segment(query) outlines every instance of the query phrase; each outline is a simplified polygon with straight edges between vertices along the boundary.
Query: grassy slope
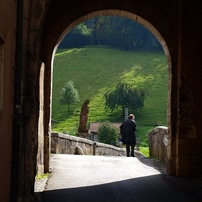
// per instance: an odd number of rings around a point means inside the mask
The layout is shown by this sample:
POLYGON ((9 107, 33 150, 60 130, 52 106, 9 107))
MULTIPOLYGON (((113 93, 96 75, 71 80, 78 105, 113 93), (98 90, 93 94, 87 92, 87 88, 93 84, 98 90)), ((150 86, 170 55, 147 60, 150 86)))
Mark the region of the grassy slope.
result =
POLYGON ((74 133, 78 124, 81 105, 86 99, 90 99, 90 109, 89 118, 90 122, 99 121, 122 121, 120 118, 120 114, 121 110, 113 112, 107 111, 104 108, 104 100, 103 96, 106 91, 114 87, 119 79, 122 78, 135 87, 147 89, 148 95, 145 100, 145 105, 143 110, 136 112, 128 112, 131 113, 135 113, 138 126, 138 134, 141 143, 146 142, 146 135, 149 130, 157 125, 167 125, 167 106, 168 84, 168 70, 167 63, 164 53, 130 52, 124 51, 101 47, 89 47, 85 48, 66 50, 58 50, 55 56, 53 75, 53 95, 52 118, 60 122, 54 129, 57 131, 74 133), (68 80, 74 81, 75 88, 78 90, 80 97, 80 102, 72 106, 72 114, 70 117, 67 113, 67 106, 62 106, 59 102, 60 90, 68 80))

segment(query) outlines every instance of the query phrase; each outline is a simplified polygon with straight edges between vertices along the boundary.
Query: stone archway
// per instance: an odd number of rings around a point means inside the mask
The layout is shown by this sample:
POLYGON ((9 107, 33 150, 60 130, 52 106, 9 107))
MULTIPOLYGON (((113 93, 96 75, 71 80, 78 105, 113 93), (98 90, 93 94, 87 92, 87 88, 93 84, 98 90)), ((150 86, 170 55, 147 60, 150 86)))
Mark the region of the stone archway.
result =
MULTIPOLYGON (((170 136, 168 146, 168 172, 170 175, 183 176, 190 175, 191 170, 195 167, 189 162, 194 161, 195 157, 193 157, 200 149, 200 140, 197 144, 198 137, 195 135, 191 136, 183 132, 187 129, 189 129, 189 133, 196 133, 194 100, 193 93, 193 89, 186 84, 189 80, 186 71, 182 73, 182 63, 186 66, 182 61, 182 51, 183 53, 182 44, 187 44, 187 41, 183 41, 182 35, 183 17, 182 9, 186 10, 190 7, 180 1, 176 3, 158 1, 152 2, 133 2, 129 0, 116 2, 118 1, 113 0, 109 2, 97 1, 93 3, 88 1, 80 1, 80 6, 78 9, 77 3, 60 2, 53 0, 50 5, 46 16, 46 20, 44 26, 42 52, 42 59, 46 65, 48 71, 51 72, 51 61, 55 48, 66 32, 77 24, 96 15, 118 15, 128 17, 144 25, 155 35, 162 45, 165 53, 168 59, 170 75, 169 82, 169 91, 170 97, 168 111, 169 121, 168 123, 170 136), (189 138, 198 145, 197 150, 193 149, 194 153, 189 154, 184 151, 187 151, 189 142, 189 138), (187 105, 191 105, 193 109, 189 111, 190 121, 186 117, 186 110, 182 109, 187 105), (188 96, 185 96, 187 89, 192 97, 188 102, 188 96), (183 120, 187 120, 188 126, 183 126, 183 120), (189 103, 181 103, 181 97, 189 103)), ((198 20, 197 16, 194 20, 198 20)), ((50 103, 48 99, 46 103, 50 103)))
POLYGON ((168 174, 178 176, 188 176, 201 174, 202 159, 201 155, 202 147, 202 140, 200 131, 201 123, 201 115, 202 109, 201 105, 202 97, 198 92, 201 83, 198 78, 201 72, 200 51, 202 44, 200 38, 202 32, 199 28, 201 25, 201 6, 195 2, 193 3, 179 0, 165 1, 158 0, 152 1, 113 0, 107 1, 99 0, 95 1, 85 0, 70 1, 62 0, 39 0, 35 1, 24 1, 22 6, 19 2, 18 9, 19 37, 17 38, 18 66, 21 67, 22 74, 19 93, 21 99, 20 108, 21 117, 20 124, 17 123, 16 135, 19 135, 15 148, 19 155, 19 159, 14 159, 18 164, 13 163, 13 174, 12 181, 16 183, 14 192, 18 194, 20 202, 21 197, 28 198, 33 192, 37 151, 37 140, 39 109, 39 79, 41 64, 44 63, 44 141, 44 156, 45 171, 49 170, 49 139, 50 129, 49 125, 50 121, 51 85, 51 73, 52 61, 55 49, 62 37, 67 31, 80 22, 100 12, 102 16, 106 12, 116 15, 126 16, 138 21, 148 27, 150 31, 154 33, 161 43, 169 62, 170 77, 169 126, 170 136, 169 143, 168 174), (194 54, 192 50, 194 46, 197 53, 194 54), (193 29, 187 29, 188 26, 193 29))
MULTIPOLYGON (((171 57, 169 52, 168 47, 165 41, 161 35, 155 27, 147 21, 141 17, 133 13, 131 13, 127 11, 118 10, 114 9, 108 9, 106 10, 102 10, 93 12, 81 17, 73 22, 63 31, 59 37, 58 42, 55 44, 59 44, 62 41, 64 36, 74 27, 78 25, 80 23, 85 21, 86 20, 99 16, 114 16, 125 17, 130 19, 140 24, 153 34, 160 43, 161 44, 165 55, 167 59, 168 64, 169 80, 168 78, 169 84, 169 88, 170 90, 171 83, 171 78, 170 80, 171 74, 171 65, 172 67, 171 61, 171 57)), ((168 93, 168 106, 170 106, 170 91, 168 93)), ((171 109, 169 108, 167 109, 168 113, 169 114, 170 114, 169 110, 171 109)), ((54 48, 54 52, 56 50, 57 46, 54 48)), ((52 60, 54 59, 54 55, 52 55, 52 60)), ((170 119, 169 115, 168 117, 168 121, 170 119)), ((169 127, 169 132, 171 131, 169 127)), ((51 65, 51 69, 53 68, 51 65)), ((170 133, 169 136, 170 137, 171 137, 170 133)))
MULTIPOLYGON (((52 48, 53 48, 49 55, 48 55, 46 59, 48 58, 47 64, 48 69, 52 69, 52 61, 54 56, 54 52, 56 51, 57 46, 63 38, 68 31, 81 22, 94 17, 99 16, 113 15, 130 18, 131 19, 142 25, 147 28, 150 32, 152 32, 157 39, 161 44, 163 48, 165 55, 166 55, 169 67, 169 75, 171 71, 171 57, 168 48, 165 41, 161 35, 155 27, 147 21, 141 17, 133 13, 131 13, 127 11, 112 9, 105 9, 107 10, 94 11, 96 12, 89 13, 73 21, 63 30, 62 29, 60 35, 58 32, 58 38, 56 42, 55 43, 55 48, 53 45, 52 48)), ((45 167, 49 168, 48 167, 49 163, 49 158, 47 158, 47 162, 45 159, 45 167)), ((51 88, 50 82, 51 84, 51 77, 46 81, 48 81, 47 88, 50 86, 51 88)), ((171 78, 169 78, 169 87, 171 84, 171 78)), ((51 89, 48 89, 48 91, 51 91, 51 89)), ((169 98, 170 96, 170 90, 169 92, 169 98)), ((50 117, 50 114, 48 114, 48 117, 50 117)), ((46 146, 49 146, 49 144, 46 144, 46 146)), ((45 149, 48 151, 48 148, 45 149)), ((168 112, 170 110, 169 108, 168 112)), ((48 125, 44 126, 47 127, 47 126, 48 125)), ((45 35, 44 36, 46 39, 45 35)), ((169 102, 170 104, 170 99, 169 102)), ((47 140, 49 143, 48 139, 47 140)))

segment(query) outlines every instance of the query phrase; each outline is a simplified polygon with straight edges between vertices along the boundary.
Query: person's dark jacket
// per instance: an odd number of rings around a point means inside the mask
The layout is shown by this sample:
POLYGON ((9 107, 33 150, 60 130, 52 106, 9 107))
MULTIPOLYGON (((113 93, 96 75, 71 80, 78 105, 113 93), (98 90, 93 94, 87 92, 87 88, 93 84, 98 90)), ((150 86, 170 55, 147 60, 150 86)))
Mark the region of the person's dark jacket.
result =
POLYGON ((135 144, 136 142, 136 137, 135 133, 137 124, 136 123, 135 121, 131 119, 128 119, 122 123, 120 127, 120 131, 122 135, 122 141, 123 143, 128 142, 135 144))

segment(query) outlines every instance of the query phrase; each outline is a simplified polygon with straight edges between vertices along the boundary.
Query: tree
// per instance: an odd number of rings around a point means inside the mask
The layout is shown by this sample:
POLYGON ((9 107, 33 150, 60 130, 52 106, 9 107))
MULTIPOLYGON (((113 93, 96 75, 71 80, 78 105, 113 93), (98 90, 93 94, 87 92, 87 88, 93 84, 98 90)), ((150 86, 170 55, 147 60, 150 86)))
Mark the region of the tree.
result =
POLYGON ((105 107, 113 111, 114 110, 119 107, 122 107, 123 117, 125 108, 128 108, 132 110, 142 109, 144 105, 144 100, 146 95, 146 91, 144 90, 138 90, 134 88, 128 84, 123 82, 119 82, 113 91, 109 91, 105 93, 105 107))
POLYGON ((76 102, 79 101, 79 95, 77 90, 75 89, 73 81, 70 80, 70 81, 66 83, 64 87, 62 88, 61 92, 61 96, 60 100, 61 104, 64 104, 68 106, 68 114, 70 114, 70 105, 71 105, 76 102))
POLYGON ((152 50, 162 50, 162 46, 150 31, 140 24, 128 18, 115 16, 100 16, 85 21, 81 23, 72 29, 64 38, 62 42, 59 47, 64 48, 81 47, 89 45, 101 45, 112 46, 110 47, 126 50, 147 50, 145 51, 152 50))
POLYGON ((86 26, 84 22, 82 23, 81 23, 72 29, 64 38, 62 42, 59 46, 59 48, 70 48, 81 47, 89 45, 91 45, 91 32, 93 31, 86 26))
POLYGON ((112 145, 116 145, 117 140, 119 135, 119 130, 113 126, 110 122, 105 122, 101 124, 98 130, 98 137, 100 142, 112 145))

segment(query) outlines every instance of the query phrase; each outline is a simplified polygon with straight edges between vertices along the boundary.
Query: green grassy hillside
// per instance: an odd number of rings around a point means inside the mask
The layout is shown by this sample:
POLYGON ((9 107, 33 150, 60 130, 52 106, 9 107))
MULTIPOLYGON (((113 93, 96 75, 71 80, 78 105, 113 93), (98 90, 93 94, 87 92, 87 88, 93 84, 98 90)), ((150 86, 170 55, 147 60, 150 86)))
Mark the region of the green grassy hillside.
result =
POLYGON ((146 142, 146 135, 150 129, 158 125, 167 125, 167 108, 168 86, 168 68, 167 61, 163 53, 130 52, 102 47, 87 47, 68 50, 58 50, 54 58, 53 79, 52 118, 59 122, 54 129, 56 131, 74 134, 78 125, 81 106, 86 99, 90 99, 89 122, 108 121, 116 122, 122 120, 120 117, 121 113, 121 109, 114 112, 105 110, 104 105, 104 93, 115 86, 120 78, 126 81, 130 84, 139 88, 147 89, 148 95, 145 100, 145 104, 142 110, 137 112, 129 111, 129 113, 135 113, 138 126, 138 135, 142 143, 146 142), (67 115, 67 107, 60 104, 59 99, 61 90, 65 83, 70 80, 73 81, 76 89, 78 90, 80 97, 80 102, 71 107, 72 111, 71 115, 67 115))

